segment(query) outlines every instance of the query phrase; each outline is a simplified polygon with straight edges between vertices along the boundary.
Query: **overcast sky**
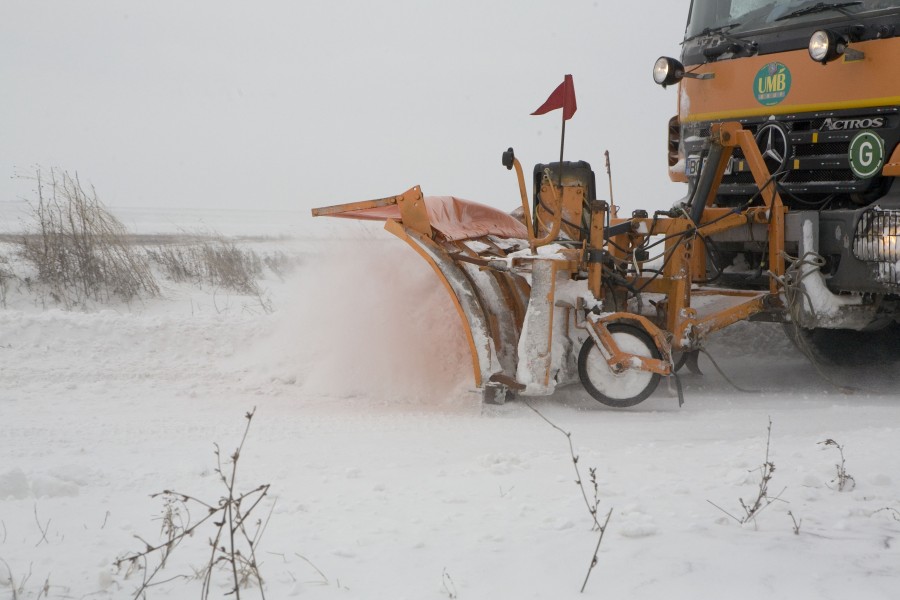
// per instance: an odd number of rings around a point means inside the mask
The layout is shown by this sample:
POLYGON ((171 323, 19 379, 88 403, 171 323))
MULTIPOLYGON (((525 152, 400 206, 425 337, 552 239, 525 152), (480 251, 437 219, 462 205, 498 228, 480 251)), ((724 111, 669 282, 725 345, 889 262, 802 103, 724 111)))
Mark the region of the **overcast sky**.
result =
POLYGON ((511 145, 529 172, 533 164, 558 159, 561 112, 530 116, 569 72, 573 75, 579 109, 567 125, 566 159, 591 161, 598 175, 598 189, 606 196, 603 150, 611 151, 616 200, 627 209, 664 207, 683 195, 682 185, 669 183, 666 171, 666 126, 676 107, 675 88, 663 90, 652 82, 651 67, 658 55, 678 55, 690 1, 512 0, 383 1, 331 0, 57 0, 1 0, 0 7, 0 200, 27 197, 32 186, 14 175, 32 173, 34 166, 63 168, 94 184, 102 200, 110 206, 140 206, 296 209, 394 195, 418 183, 428 195, 455 195, 511 210, 519 203, 515 177, 500 165, 500 154, 511 145))

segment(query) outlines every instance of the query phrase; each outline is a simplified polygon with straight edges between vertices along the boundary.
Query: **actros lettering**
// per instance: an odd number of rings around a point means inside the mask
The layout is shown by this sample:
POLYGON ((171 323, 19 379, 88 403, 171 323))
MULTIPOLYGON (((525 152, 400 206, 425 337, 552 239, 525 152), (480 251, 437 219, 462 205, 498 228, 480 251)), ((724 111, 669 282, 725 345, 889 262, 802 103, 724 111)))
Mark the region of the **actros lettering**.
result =
POLYGON ((875 117, 873 118, 847 119, 837 119, 827 118, 820 129, 831 131, 840 130, 850 130, 874 128, 879 128, 884 126, 884 117, 875 117))

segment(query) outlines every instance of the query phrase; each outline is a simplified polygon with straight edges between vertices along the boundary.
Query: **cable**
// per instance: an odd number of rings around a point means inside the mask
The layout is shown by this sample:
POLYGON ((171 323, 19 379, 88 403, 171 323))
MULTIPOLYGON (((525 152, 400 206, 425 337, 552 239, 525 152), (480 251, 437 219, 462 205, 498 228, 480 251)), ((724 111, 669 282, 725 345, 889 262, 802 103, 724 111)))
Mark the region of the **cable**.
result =
POLYGON ((700 346, 697 350, 706 356, 723 379, 738 391, 744 393, 752 393, 757 394, 762 393, 762 390, 756 389, 748 389, 742 388, 733 382, 724 372, 717 363, 710 353, 700 346))

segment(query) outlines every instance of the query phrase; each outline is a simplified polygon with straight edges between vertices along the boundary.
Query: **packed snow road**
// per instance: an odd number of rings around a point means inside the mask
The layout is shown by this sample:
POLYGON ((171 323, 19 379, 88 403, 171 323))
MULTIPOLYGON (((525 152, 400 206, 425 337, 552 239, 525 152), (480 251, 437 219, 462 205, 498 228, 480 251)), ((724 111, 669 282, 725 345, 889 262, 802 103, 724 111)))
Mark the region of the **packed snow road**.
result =
MULTIPOLYGON (((241 440, 247 411, 257 408, 238 466, 238 490, 271 483, 270 495, 253 514, 267 524, 256 550, 267 598, 577 598, 598 539, 575 476, 567 439, 520 401, 482 410, 478 397, 467 392, 469 369, 456 315, 424 264, 400 245, 369 239, 367 248, 311 256, 287 282, 266 281, 274 312, 267 313, 252 299, 171 286, 163 299, 87 312, 66 312, 21 301, 0 312, 0 598, 129 598, 142 580, 112 566, 117 558, 159 542, 164 502, 149 495, 169 488, 215 505, 224 490, 217 476, 214 442, 222 448, 223 463, 241 440)), ((849 393, 822 379, 773 325, 738 325, 715 337, 710 348, 727 375, 747 392, 737 391, 702 357, 703 377, 685 375, 685 406, 664 385, 645 403, 628 410, 609 410, 572 388, 530 403, 571 436, 588 496, 595 495, 588 469, 595 468, 600 515, 613 512, 585 595, 608 598, 896 598, 900 585, 900 411, 896 370, 883 367, 829 372, 849 393), (768 505, 743 526, 736 522, 759 495, 770 418, 768 505), (838 492, 839 450, 827 438, 842 445, 847 486, 838 492)), ((209 560, 209 528, 178 545, 156 580, 172 580, 148 591, 149 598, 197 598, 201 583, 193 577, 209 560)), ((215 570, 212 598, 230 591, 231 574, 215 570)), ((193 504, 190 520, 202 518, 204 508, 193 504)), ((251 586, 241 597, 260 597, 251 586)))

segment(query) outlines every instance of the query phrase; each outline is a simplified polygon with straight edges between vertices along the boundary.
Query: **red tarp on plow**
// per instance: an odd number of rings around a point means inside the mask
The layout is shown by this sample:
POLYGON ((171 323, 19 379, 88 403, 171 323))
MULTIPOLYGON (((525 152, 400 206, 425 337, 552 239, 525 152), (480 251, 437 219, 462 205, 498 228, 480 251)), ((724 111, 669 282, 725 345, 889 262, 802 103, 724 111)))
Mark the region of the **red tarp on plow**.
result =
MULTIPOLYGON (((478 203, 448 196, 424 198, 431 226, 450 241, 469 239, 490 235, 503 238, 512 238, 527 239, 527 230, 523 224, 510 215, 494 208, 478 203)), ((327 216, 365 220, 375 220, 384 221, 388 219, 402 221, 398 205, 391 205, 332 213, 327 216)))

